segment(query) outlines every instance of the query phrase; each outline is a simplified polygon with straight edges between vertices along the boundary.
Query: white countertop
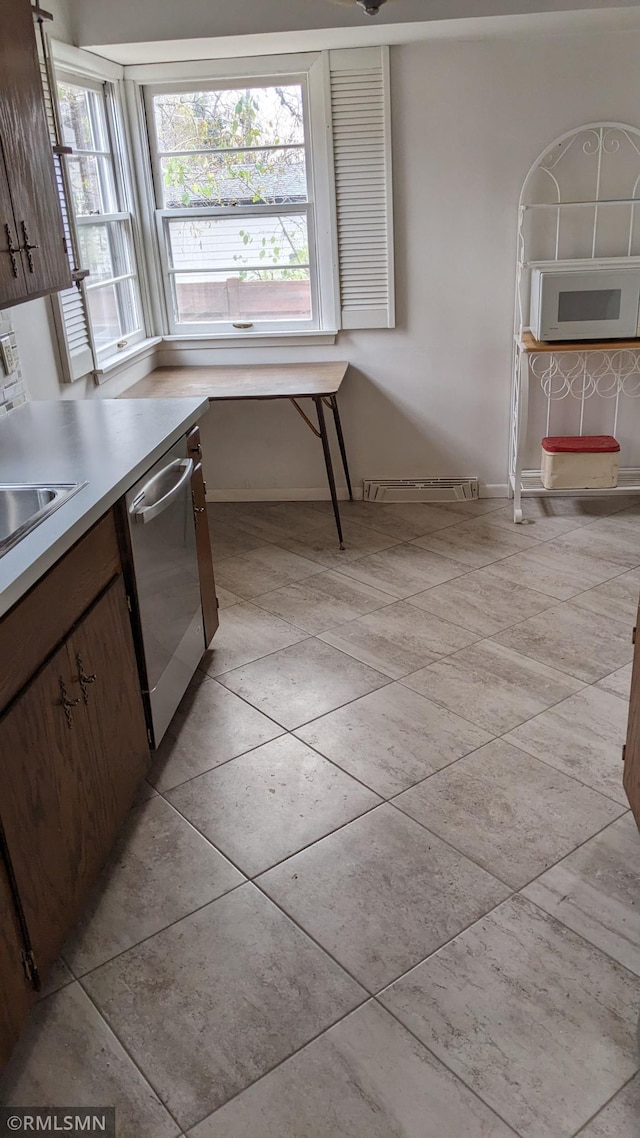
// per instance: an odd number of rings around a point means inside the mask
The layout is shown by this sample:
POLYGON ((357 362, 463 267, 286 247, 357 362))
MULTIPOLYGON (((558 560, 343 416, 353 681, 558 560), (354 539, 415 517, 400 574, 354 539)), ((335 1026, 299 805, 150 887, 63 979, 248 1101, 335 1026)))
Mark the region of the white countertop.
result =
POLYGON ((0 616, 6 612, 174 443, 208 411, 207 398, 108 399, 28 402, 0 419, 0 483, 84 482, 88 483, 0 558, 0 616))

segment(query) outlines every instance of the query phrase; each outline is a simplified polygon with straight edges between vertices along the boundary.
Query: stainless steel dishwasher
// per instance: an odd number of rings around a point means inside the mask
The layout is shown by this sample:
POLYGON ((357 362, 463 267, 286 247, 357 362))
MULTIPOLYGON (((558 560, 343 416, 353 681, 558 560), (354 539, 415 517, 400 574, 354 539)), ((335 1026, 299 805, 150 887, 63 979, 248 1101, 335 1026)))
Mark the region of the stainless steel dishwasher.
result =
POLYGON ((152 745, 157 747, 193 675, 205 649, 191 487, 192 459, 188 457, 186 439, 180 439, 126 496, 138 608, 144 656, 144 677, 152 724, 152 745))

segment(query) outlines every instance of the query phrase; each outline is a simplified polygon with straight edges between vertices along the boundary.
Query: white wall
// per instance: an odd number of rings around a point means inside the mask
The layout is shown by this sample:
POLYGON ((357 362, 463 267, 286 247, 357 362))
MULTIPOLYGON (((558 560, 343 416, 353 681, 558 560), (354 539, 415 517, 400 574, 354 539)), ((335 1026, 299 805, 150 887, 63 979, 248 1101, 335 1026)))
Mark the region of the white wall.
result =
MULTIPOLYGON (((354 478, 436 475, 478 475, 486 485, 506 483, 517 201, 524 175, 541 149, 561 132, 591 120, 618 120, 640 125, 640 85, 637 78, 640 33, 540 39, 423 43, 391 49, 397 272, 398 328, 341 335, 336 347, 216 353, 219 363, 345 358, 352 364, 342 395, 343 418, 354 478)), ((322 488, 324 479, 320 448, 290 405, 273 404, 214 404, 204 427, 209 489, 322 488)))
POLYGON ((52 14, 56 38, 70 43, 74 42, 75 26, 75 0, 50 0, 46 10, 52 14))

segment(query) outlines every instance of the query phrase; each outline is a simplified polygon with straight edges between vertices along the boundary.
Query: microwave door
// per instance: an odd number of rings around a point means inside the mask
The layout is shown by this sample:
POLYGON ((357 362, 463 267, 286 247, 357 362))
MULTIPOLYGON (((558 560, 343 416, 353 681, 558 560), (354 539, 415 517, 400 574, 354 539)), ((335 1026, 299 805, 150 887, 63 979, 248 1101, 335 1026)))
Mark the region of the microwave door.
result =
POLYGON ((637 336, 640 299, 640 273, 556 273, 544 274, 541 340, 565 340, 631 338, 637 336))

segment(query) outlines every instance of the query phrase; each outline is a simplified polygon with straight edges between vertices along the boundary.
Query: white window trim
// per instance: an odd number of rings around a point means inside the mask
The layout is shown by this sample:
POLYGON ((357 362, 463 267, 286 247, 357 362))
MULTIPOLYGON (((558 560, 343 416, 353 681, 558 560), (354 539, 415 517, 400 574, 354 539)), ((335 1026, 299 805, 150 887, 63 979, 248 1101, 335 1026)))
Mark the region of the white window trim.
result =
POLYGON ((125 68, 129 112, 133 117, 134 159, 137 173, 146 189, 147 208, 143 210, 145 234, 153 243, 155 270, 150 276, 153 309, 161 314, 163 338, 172 343, 196 342, 203 345, 232 346, 250 342, 254 345, 288 346, 293 343, 334 342, 339 329, 339 296, 332 154, 329 126, 330 112, 327 53, 310 54, 210 61, 125 68), (152 140, 148 135, 145 98, 162 90, 197 88, 201 84, 250 79, 257 84, 262 80, 304 81, 306 89, 307 149, 310 155, 310 199, 305 208, 312 216, 315 238, 312 254, 312 274, 315 278, 317 317, 313 324, 288 322, 283 328, 275 326, 230 332, 226 327, 219 332, 205 330, 204 326, 196 326, 192 335, 182 329, 175 330, 167 305, 165 286, 166 272, 166 247, 156 228, 165 216, 180 216, 179 211, 155 211, 152 140))
POLYGON ((125 372, 134 364, 149 356, 154 355, 158 345, 162 343, 162 337, 156 336, 154 337, 147 337, 133 346, 121 350, 117 356, 113 356, 108 360, 100 363, 94 370, 95 380, 98 386, 117 377, 125 372))
MULTIPOLYGON (((159 336, 148 335, 152 325, 145 267, 145 249, 138 221, 139 203, 130 163, 131 150, 128 119, 123 89, 123 69, 120 65, 52 38, 49 43, 55 77, 61 76, 73 79, 95 89, 107 84, 108 121, 114 160, 114 172, 120 192, 129 207, 126 216, 129 221, 136 266, 136 282, 142 327, 126 337, 126 345, 114 351, 98 350, 93 343, 94 364, 92 372, 96 383, 102 383, 150 352, 160 340, 159 336)), ((74 217, 76 229, 82 226, 83 221, 74 217)), ((89 287, 91 278, 87 278, 83 288, 89 287)), ((57 98, 55 90, 52 97, 57 98)))
MULTIPOLYGON (((123 280, 133 280, 137 307, 141 326, 126 334, 122 349, 116 346, 122 337, 116 337, 110 342, 98 348, 94 341, 95 360, 100 368, 119 358, 121 352, 136 345, 146 338, 145 320, 138 281, 137 252, 133 236, 133 214, 128 210, 95 215, 74 215, 76 231, 79 236, 83 228, 115 222, 126 223, 127 243, 132 245, 135 262, 131 271, 109 280, 98 280, 93 282, 90 274, 85 280, 84 285, 87 294, 123 280)), ((116 196, 131 206, 125 172, 125 157, 118 127, 118 110, 115 91, 110 81, 103 81, 58 68, 55 72, 58 82, 76 82, 86 90, 91 90, 104 100, 105 119, 108 136, 109 150, 102 152, 104 156, 112 159, 116 196)), ((73 153, 83 154, 88 152, 80 150, 73 153)), ((90 321, 89 309, 87 314, 90 321)))

